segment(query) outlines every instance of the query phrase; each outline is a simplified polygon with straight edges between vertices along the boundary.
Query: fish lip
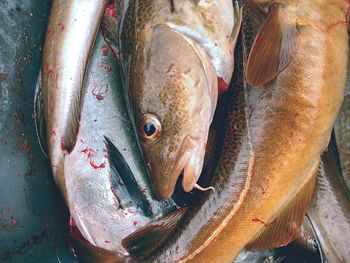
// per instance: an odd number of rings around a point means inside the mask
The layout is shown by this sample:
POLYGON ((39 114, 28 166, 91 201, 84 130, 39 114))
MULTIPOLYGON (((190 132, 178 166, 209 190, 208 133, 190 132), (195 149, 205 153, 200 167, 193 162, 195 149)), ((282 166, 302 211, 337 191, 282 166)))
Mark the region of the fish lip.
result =
POLYGON ((205 146, 205 140, 199 137, 195 137, 193 136, 187 135, 183 141, 178 152, 176 160, 173 165, 169 172, 170 176, 169 175, 167 186, 164 188, 155 186, 154 188, 156 196, 161 200, 168 198, 174 193, 175 187, 177 181, 187 164, 193 154, 198 154, 197 150, 199 145, 204 144, 205 146))

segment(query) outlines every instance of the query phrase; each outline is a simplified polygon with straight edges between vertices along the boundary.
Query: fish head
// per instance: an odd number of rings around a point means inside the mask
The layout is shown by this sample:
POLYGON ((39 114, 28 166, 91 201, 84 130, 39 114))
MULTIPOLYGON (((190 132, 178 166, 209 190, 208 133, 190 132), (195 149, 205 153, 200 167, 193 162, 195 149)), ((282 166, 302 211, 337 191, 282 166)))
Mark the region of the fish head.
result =
POLYGON ((215 70, 208 56, 195 43, 166 26, 157 26, 152 31, 145 42, 143 51, 139 56, 141 60, 132 67, 130 72, 129 93, 135 123, 144 157, 151 177, 155 193, 161 199, 167 198, 173 193, 176 182, 183 170, 183 177, 182 184, 186 192, 191 191, 199 177, 202 169, 209 129, 215 109, 217 100, 217 79, 215 70))

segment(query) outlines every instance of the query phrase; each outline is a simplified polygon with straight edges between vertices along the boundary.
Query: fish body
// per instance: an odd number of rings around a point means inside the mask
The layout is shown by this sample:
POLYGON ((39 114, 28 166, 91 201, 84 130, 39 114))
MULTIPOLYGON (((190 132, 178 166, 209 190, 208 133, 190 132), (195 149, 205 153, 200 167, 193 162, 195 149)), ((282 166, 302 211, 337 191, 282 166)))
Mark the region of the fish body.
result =
POLYGON ((67 1, 55 0, 52 4, 42 57, 42 75, 41 82, 42 90, 43 110, 46 123, 47 150, 55 180, 66 198, 65 185, 63 171, 64 155, 72 151, 75 145, 79 128, 80 114, 82 102, 83 86, 83 80, 88 61, 104 10, 106 6, 106 1, 95 0, 93 1, 67 1))
MULTIPOLYGON (((90 246, 83 253, 95 246, 99 249, 108 249, 120 259, 125 258, 128 254, 122 246, 120 241, 127 235, 152 221, 160 219, 176 208, 175 203, 170 199, 159 202, 150 190, 151 186, 147 171, 137 144, 132 124, 128 116, 120 78, 111 71, 119 73, 119 65, 100 33, 95 44, 98 28, 106 5, 105 1, 53 1, 42 60, 43 64, 37 92, 35 114, 38 133, 47 139, 47 149, 55 180, 63 195, 70 212, 72 229, 78 229, 80 241, 87 241, 90 246), (42 121, 44 128, 39 128, 42 121)), ((41 144, 46 145, 42 137, 41 144)))
POLYGON ((349 243, 350 233, 350 193, 343 181, 341 168, 338 162, 336 148, 333 139, 328 149, 323 155, 321 164, 318 172, 315 191, 312 200, 308 209, 308 215, 315 231, 324 257, 328 262, 349 262, 350 254, 348 243, 349 243))
POLYGON ((163 199, 171 195, 181 172, 184 171, 182 182, 183 187, 186 192, 191 191, 195 186, 202 169, 209 128, 212 121, 217 102, 219 80, 226 83, 230 82, 233 69, 233 51, 238 33, 240 14, 238 6, 234 7, 231 0, 219 1, 168 1, 162 0, 152 1, 148 0, 144 1, 131 0, 124 3, 120 9, 119 26, 119 43, 121 63, 123 68, 124 83, 126 96, 130 104, 130 112, 137 130, 144 157, 149 169, 155 192, 159 198, 163 199))
POLYGON ((276 9, 272 8, 267 20, 262 21, 252 8, 246 4, 243 5, 244 18, 242 31, 243 47, 243 54, 246 59, 254 39, 255 39, 248 63, 244 65, 246 75, 239 71, 234 74, 234 87, 232 91, 223 149, 212 183, 217 191, 208 193, 201 203, 190 210, 184 219, 182 228, 177 231, 169 242, 149 259, 153 262, 232 262, 243 248, 261 249, 282 246, 297 238, 314 188, 315 180, 321 154, 327 147, 334 122, 343 98, 348 60, 348 34, 345 22, 347 6, 341 1, 317 1, 317 5, 313 5, 314 1, 293 2, 282 1, 276 3, 276 9), (272 68, 275 72, 262 70, 259 66, 268 66, 267 60, 278 65, 279 61, 273 61, 273 54, 257 52, 261 46, 261 51, 284 50, 287 40, 293 40, 298 46, 286 46, 294 51, 281 71, 277 73, 278 67, 272 68), (264 41, 268 41, 275 47, 263 49, 264 41), (288 32, 282 30, 297 28, 297 32, 288 32), (271 33, 279 35, 277 39, 271 38, 271 33), (274 73, 267 76, 252 73, 274 73), (275 25, 278 31, 268 30, 275 25), (247 84, 245 79, 254 86, 247 84), (262 28, 257 32, 263 22, 262 28))

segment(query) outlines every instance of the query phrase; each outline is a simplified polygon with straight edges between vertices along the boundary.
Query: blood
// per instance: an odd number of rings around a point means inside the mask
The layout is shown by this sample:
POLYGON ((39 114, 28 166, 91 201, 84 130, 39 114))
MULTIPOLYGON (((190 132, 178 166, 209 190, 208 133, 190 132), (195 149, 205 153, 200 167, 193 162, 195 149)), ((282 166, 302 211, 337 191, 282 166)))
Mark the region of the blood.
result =
POLYGON ((112 67, 105 62, 101 61, 103 62, 100 62, 101 69, 102 68, 106 70, 106 72, 110 73, 111 71, 112 73, 112 67))
POLYGON ((117 11, 116 6, 114 0, 112 3, 108 5, 105 11, 105 15, 111 16, 115 18, 117 17, 117 11))
POLYGON ((96 99, 100 101, 104 100, 105 96, 106 92, 107 94, 108 88, 108 84, 104 90, 102 89, 104 88, 102 88, 97 91, 97 88, 95 87, 93 88, 92 93, 96 98, 96 99))
POLYGON ((54 30, 50 29, 48 29, 47 34, 47 35, 49 38, 53 36, 54 34, 54 30))
POLYGON ((60 27, 60 29, 62 33, 65 29, 65 24, 61 22, 59 23, 58 24, 59 29, 60 27))
POLYGON ((90 159, 94 157, 95 151, 91 148, 88 147, 80 151, 85 154, 86 154, 87 158, 90 159))
POLYGON ((102 53, 103 56, 107 56, 109 53, 109 47, 106 45, 104 45, 101 47, 102 53))
POLYGON ((64 151, 65 149, 64 143, 65 142, 61 141, 61 150, 64 151))
POLYGON ((217 77, 218 81, 218 92, 220 96, 223 93, 227 91, 229 85, 225 82, 223 78, 219 77, 217 77))
POLYGON ((102 163, 98 165, 96 164, 91 160, 89 162, 92 168, 96 170, 96 169, 100 169, 105 168, 106 161, 105 163, 105 161, 102 163))
POLYGON ((85 154, 86 154, 87 158, 89 161, 90 166, 95 170, 105 168, 106 166, 106 161, 105 161, 100 164, 97 164, 91 159, 95 157, 94 156, 96 152, 96 151, 91 148, 88 147, 80 151, 85 154))
POLYGON ((257 217, 253 217, 252 220, 254 222, 258 222, 263 224, 265 228, 266 227, 273 225, 276 221, 276 219, 275 219, 272 221, 268 223, 266 223, 262 220, 257 217))
POLYGON ((83 236, 77 226, 73 218, 71 216, 69 221, 70 231, 70 235, 75 238, 83 241, 88 242, 83 236))
POLYGON ((106 243, 110 243, 111 242, 107 240, 103 241, 106 243))
POLYGON ((137 221, 133 221, 133 225, 135 226, 139 223, 137 221))
POLYGON ((31 149, 29 143, 27 139, 25 139, 21 146, 21 150, 26 153, 28 153, 31 149))
POLYGON ((13 225, 16 225, 17 223, 16 219, 12 216, 11 217, 11 221, 13 225))

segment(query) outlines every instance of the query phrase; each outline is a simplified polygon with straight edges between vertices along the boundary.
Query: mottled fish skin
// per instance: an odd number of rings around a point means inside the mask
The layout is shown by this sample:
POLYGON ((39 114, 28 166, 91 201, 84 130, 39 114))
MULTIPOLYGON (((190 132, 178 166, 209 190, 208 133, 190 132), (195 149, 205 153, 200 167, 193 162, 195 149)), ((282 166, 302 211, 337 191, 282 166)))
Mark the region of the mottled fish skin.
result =
MULTIPOLYGON (((344 92, 348 59, 348 38, 346 26, 342 25, 336 26, 327 32, 323 29, 346 16, 346 6, 340 1, 336 1, 332 7, 329 1, 318 1, 316 6, 311 1, 293 2, 282 1, 291 20, 305 21, 306 17, 309 23, 304 25, 300 32, 300 45, 288 67, 271 82, 262 87, 251 87, 242 83, 231 91, 234 95, 231 106, 223 151, 213 181, 216 191, 208 194, 201 203, 190 211, 183 226, 166 245, 157 252, 149 261, 156 262, 172 261, 177 262, 231 262, 244 247, 264 248, 285 245, 297 237, 312 193, 320 156, 328 144, 332 127, 341 105, 344 92), (267 234, 269 229, 274 229, 278 235, 273 237, 267 234), (290 214, 286 209, 288 205, 292 206, 290 214), (239 101, 238 108, 234 106, 239 101), (248 124, 244 121, 248 117, 248 124)), ((253 9, 244 4, 243 39, 245 57, 249 54, 250 47, 261 24, 253 9)))
MULTIPOLYGON (((233 86, 228 90, 227 95, 228 102, 225 137, 218 165, 214 174, 212 185, 214 186, 215 192, 207 193, 198 204, 190 209, 184 219, 182 225, 169 240, 152 255, 139 262, 187 262, 192 254, 199 249, 206 249, 206 247, 219 232, 218 230, 223 219, 228 217, 233 209, 239 208, 232 200, 236 201, 240 196, 245 194, 250 172, 253 158, 247 121, 248 117, 247 112, 248 111, 245 91, 243 87, 243 73, 242 56, 238 56, 236 65, 236 69, 233 76, 234 82, 233 86)), ((221 262, 220 260, 216 261, 212 261, 209 255, 205 261, 194 261, 197 262, 221 262)), ((241 50, 239 41, 236 49, 241 50)), ((216 248, 211 248, 208 253, 212 252, 216 248)))
POLYGON ((79 129, 80 113, 82 103, 83 81, 85 71, 99 26, 107 1, 95 0, 68 1, 60 0, 54 0, 52 4, 42 57, 42 88, 44 111, 45 116, 48 142, 48 155, 50 160, 54 178, 66 198, 66 192, 63 171, 63 164, 65 155, 73 150, 79 129))
MULTIPOLYGON (((151 175, 155 192, 160 199, 166 198, 172 194, 177 180, 183 169, 184 175, 182 183, 184 190, 188 192, 194 187, 202 169, 206 143, 210 124, 216 107, 218 90, 218 71, 212 57, 206 50, 211 47, 217 50, 214 41, 205 48, 198 39, 211 41, 212 35, 204 35, 203 28, 199 37, 194 38, 192 34, 185 34, 173 25, 180 25, 186 29, 188 24, 183 24, 192 14, 193 18, 200 16, 200 9, 209 16, 214 18, 212 12, 218 8, 215 1, 210 2, 211 7, 206 9, 204 1, 182 1, 148 0, 142 1, 132 0, 127 2, 126 6, 121 13, 119 32, 119 43, 126 93, 130 106, 130 111, 139 135, 141 147, 151 175), (161 132, 159 138, 149 141, 143 139, 143 126, 139 123, 150 114, 158 120, 161 126, 161 132)), ((234 44, 230 34, 221 34, 230 48, 225 50, 233 50, 234 44)), ((233 2, 224 0, 222 4, 231 5, 231 15, 227 18, 234 22, 233 2)), ((220 21, 209 20, 214 31, 222 26, 220 21)), ((233 59, 226 65, 228 76, 233 72, 233 59)), ((233 23, 224 26, 225 29, 231 28, 234 33, 233 23)), ((191 28, 191 33, 199 31, 195 28, 191 28)), ((201 25, 197 20, 193 26, 201 25)))
POLYGON ((312 200, 308 209, 308 215, 317 235, 324 257, 327 262, 337 262, 341 263, 350 262, 350 252, 349 248, 350 232, 350 193, 343 181, 340 167, 337 158, 337 153, 334 141, 333 139, 327 150, 323 155, 321 164, 318 172, 315 191, 312 200))

